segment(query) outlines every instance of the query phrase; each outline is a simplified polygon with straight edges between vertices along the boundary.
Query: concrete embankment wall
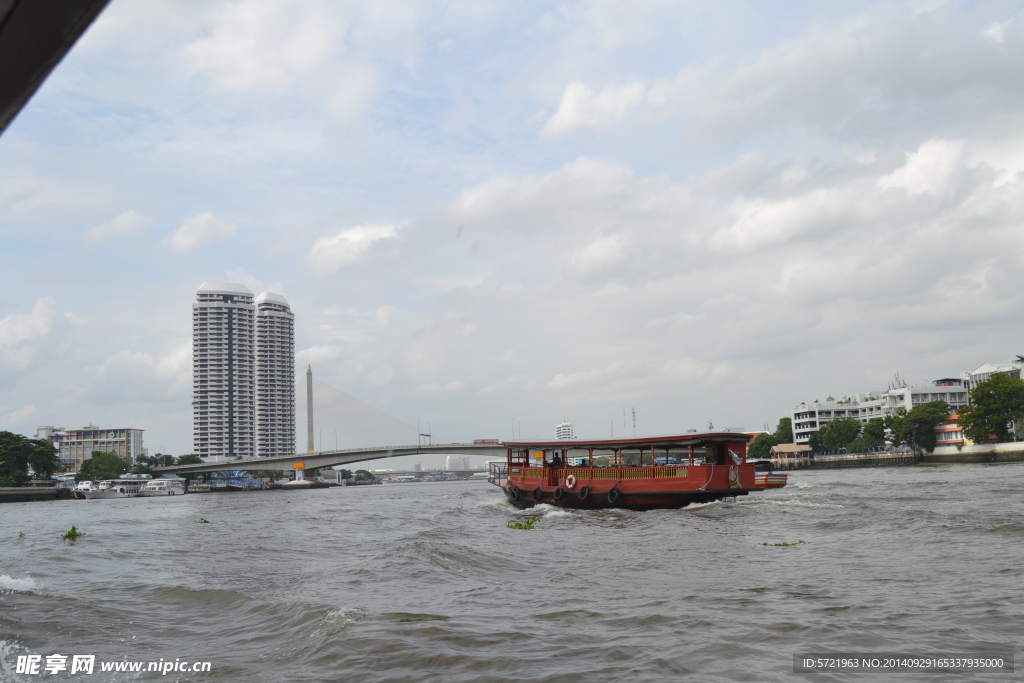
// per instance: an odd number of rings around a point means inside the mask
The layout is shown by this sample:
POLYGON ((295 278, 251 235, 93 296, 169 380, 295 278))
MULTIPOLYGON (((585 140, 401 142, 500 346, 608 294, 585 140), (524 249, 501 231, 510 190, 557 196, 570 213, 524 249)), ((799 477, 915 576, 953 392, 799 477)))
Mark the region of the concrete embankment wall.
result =
POLYGON ((11 502, 28 502, 44 500, 53 500, 59 498, 70 498, 70 491, 67 489, 58 489, 54 487, 0 487, 0 503, 11 502))
POLYGON ((925 453, 922 459, 923 463, 982 463, 1005 462, 1019 462, 1024 461, 1024 442, 966 446, 959 450, 955 448, 936 448, 933 453, 925 453))
POLYGON ((937 448, 934 453, 923 453, 919 459, 909 452, 893 452, 823 456, 817 456, 812 459, 784 459, 774 461, 774 467, 779 470, 812 468, 816 469, 862 467, 906 466, 919 463, 932 464, 1020 462, 1024 461, 1024 442, 968 446, 959 450, 955 448, 937 448))
POLYGON ((896 466, 911 465, 915 463, 916 459, 912 453, 887 453, 854 454, 830 456, 817 456, 812 459, 793 459, 774 461, 774 467, 779 470, 812 468, 816 469, 839 468, 896 466))

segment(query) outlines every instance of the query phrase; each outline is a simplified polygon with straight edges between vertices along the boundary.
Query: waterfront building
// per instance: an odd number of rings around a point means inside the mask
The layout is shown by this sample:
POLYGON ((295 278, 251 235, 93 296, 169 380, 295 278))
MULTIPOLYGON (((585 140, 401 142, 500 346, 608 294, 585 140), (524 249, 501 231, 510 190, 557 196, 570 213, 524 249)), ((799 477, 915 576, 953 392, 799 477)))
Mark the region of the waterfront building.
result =
POLYGON ((973 371, 962 372, 960 380, 961 384, 965 387, 968 392, 980 383, 987 380, 994 374, 1006 374, 1017 379, 1021 379, 1021 370, 1024 365, 1024 358, 1018 356, 1016 360, 1008 363, 985 363, 973 371))
POLYGON ((856 418, 863 424, 874 418, 883 418, 895 414, 901 408, 907 411, 918 405, 939 400, 946 401, 954 412, 969 403, 969 393, 959 379, 944 378, 933 382, 931 386, 891 388, 883 392, 865 392, 851 396, 844 396, 837 400, 829 396, 824 404, 816 400, 810 404, 802 403, 794 409, 791 415, 795 444, 800 445, 807 444, 812 434, 834 419, 844 417, 856 418))
POLYGON ((36 438, 50 441, 58 450, 62 465, 66 471, 73 470, 78 471, 84 461, 92 457, 93 452, 110 452, 128 460, 133 466, 140 455, 148 455, 148 450, 144 447, 143 438, 144 430, 124 427, 114 428, 100 428, 94 425, 87 425, 79 429, 68 430, 62 427, 44 426, 37 427, 36 438))
POLYGON ((469 456, 465 455, 450 455, 446 457, 445 471, 463 471, 471 469, 469 456))
POLYGON ((951 446, 956 447, 966 445, 971 445, 974 443, 964 437, 963 432, 958 423, 959 415, 954 411, 941 423, 934 428, 936 439, 936 447, 947 446, 951 446))
POLYGON ((255 439, 255 306, 252 292, 242 285, 231 283, 203 283, 197 291, 197 301, 192 304, 193 330, 193 452, 203 458, 227 459, 250 458, 256 454, 255 439))
POLYGON ((572 423, 566 421, 556 425, 556 439, 575 439, 572 423))
POLYGON ((264 292, 255 298, 255 330, 256 454, 261 457, 272 457, 293 455, 296 451, 295 365, 294 316, 286 299, 279 294, 264 292))

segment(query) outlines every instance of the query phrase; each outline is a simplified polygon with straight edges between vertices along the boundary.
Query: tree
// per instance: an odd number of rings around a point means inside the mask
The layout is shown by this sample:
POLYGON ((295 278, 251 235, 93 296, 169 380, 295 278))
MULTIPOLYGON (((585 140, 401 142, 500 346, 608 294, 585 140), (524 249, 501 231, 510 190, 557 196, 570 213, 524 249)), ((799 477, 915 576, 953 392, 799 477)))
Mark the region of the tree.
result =
POLYGON ((135 464, 132 469, 132 473, 143 474, 152 474, 153 461, 154 459, 144 455, 137 456, 135 464))
POLYGON ((788 417, 784 417, 779 420, 775 433, 774 432, 775 445, 782 444, 789 444, 794 443, 794 439, 792 427, 792 420, 788 417))
POLYGON ((185 465, 202 464, 203 462, 202 458, 196 455, 192 454, 181 455, 177 460, 177 465, 185 465))
POLYGON ((46 479, 50 478, 60 463, 57 449, 46 440, 32 439, 6 431, 0 431, 0 486, 20 486, 28 480, 28 469, 31 468, 37 477, 46 479))
POLYGON ((885 445, 885 427, 883 418, 871 418, 863 427, 861 434, 861 438, 866 448, 877 448, 885 445))
POLYGON ((176 459, 174 455, 157 453, 151 459, 153 466, 158 467, 168 467, 176 465, 176 459))
POLYGON ((887 417, 884 424, 891 432, 894 443, 909 445, 917 455, 923 450, 933 452, 935 445, 935 427, 949 416, 949 405, 944 401, 934 401, 916 406, 908 412, 903 409, 898 409, 895 415, 887 417))
POLYGON ((808 445, 812 450, 814 452, 821 452, 825 450, 823 438, 823 428, 812 433, 808 441, 808 445))
POLYGON ((828 422, 820 431, 822 435, 822 442, 826 450, 835 451, 847 448, 857 439, 861 430, 861 422, 853 417, 841 417, 828 422))
POLYGON ((102 452, 94 451, 91 458, 84 461, 76 477, 76 481, 115 479, 121 475, 128 472, 130 468, 130 464, 128 460, 119 456, 113 452, 102 452))
POLYGON ((352 478, 353 474, 350 470, 345 469, 341 469, 339 472, 339 476, 344 479, 348 479, 352 478))
POLYGON ((768 433, 760 433, 750 444, 747 449, 747 460, 763 459, 767 459, 771 457, 771 448, 777 444, 773 435, 768 433))
POLYGON ((971 391, 971 404, 958 411, 958 422, 966 436, 976 443, 987 443, 993 435, 997 442, 1011 441, 1013 437, 1010 427, 1012 422, 1021 420, 1024 416, 1024 381, 1001 373, 993 375, 987 380, 976 385, 971 391))

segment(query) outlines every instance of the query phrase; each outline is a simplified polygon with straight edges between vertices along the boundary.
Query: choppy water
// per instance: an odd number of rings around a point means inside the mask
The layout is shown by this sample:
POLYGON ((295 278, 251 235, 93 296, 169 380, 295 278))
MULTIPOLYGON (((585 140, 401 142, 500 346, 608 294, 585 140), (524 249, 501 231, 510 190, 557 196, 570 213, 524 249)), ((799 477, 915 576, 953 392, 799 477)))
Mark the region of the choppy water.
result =
MULTIPOLYGON (((506 504, 497 489, 481 482, 389 485, 309 491, 207 494, 170 498, 7 504, 0 508, 0 677, 6 680, 60 680, 61 675, 17 676, 13 665, 18 654, 96 654, 100 660, 210 660, 213 670, 204 674, 95 674, 82 680, 320 681, 793 681, 792 653, 806 651, 968 653, 983 649, 1018 652, 1024 643, 1024 466, 1015 464, 792 472, 788 488, 678 511, 567 512, 545 506, 520 513, 506 504), (87 534, 72 546, 57 539, 72 523, 87 534), (507 521, 541 517, 533 531, 508 530, 507 521), (806 542, 790 547, 762 546, 762 542, 806 542)), ((1020 680, 1020 666, 1015 674, 889 674, 916 680, 1020 680)), ((818 674, 808 680, 873 680, 860 674, 818 674)))

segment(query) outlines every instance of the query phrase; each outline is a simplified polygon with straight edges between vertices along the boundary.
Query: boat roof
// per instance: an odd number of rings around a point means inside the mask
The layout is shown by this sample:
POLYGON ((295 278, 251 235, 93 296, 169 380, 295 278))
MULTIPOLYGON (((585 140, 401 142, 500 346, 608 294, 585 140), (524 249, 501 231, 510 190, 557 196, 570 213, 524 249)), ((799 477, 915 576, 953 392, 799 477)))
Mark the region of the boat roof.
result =
POLYGON ((614 439, 572 439, 504 441, 503 445, 512 448, 565 449, 609 449, 609 450, 653 447, 660 448, 700 446, 710 443, 735 442, 750 442, 752 435, 741 432, 708 432, 706 433, 690 433, 682 435, 668 435, 614 439))

